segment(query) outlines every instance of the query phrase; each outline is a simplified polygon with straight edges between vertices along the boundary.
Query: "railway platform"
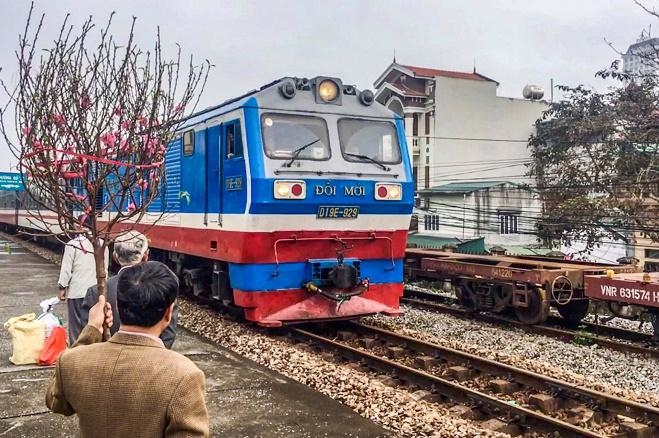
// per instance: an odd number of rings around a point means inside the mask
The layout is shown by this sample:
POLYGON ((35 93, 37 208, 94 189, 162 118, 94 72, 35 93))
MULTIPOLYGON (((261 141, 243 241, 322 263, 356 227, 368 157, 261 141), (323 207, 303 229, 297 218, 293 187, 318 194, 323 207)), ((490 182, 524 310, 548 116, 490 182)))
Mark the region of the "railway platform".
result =
MULTIPOLYGON (((232 352, 205 340, 183 329, 179 329, 174 349, 192 359, 205 372, 207 389, 207 407, 209 412, 211 436, 219 436, 227 438, 264 437, 388 437, 394 435, 360 416, 347 407, 327 397, 232 352)), ((0 340, 0 437, 77 437, 76 416, 66 417, 48 412, 44 402, 45 388, 54 367, 26 366, 15 366, 7 360, 11 354, 11 343, 7 330, 2 327, 3 333, 0 340)), ((39 313, 39 302, 55 295, 59 267, 0 237, 0 322, 4 323, 8 318, 31 312, 39 313)), ((55 306, 55 313, 65 321, 66 307, 62 304, 55 306)))

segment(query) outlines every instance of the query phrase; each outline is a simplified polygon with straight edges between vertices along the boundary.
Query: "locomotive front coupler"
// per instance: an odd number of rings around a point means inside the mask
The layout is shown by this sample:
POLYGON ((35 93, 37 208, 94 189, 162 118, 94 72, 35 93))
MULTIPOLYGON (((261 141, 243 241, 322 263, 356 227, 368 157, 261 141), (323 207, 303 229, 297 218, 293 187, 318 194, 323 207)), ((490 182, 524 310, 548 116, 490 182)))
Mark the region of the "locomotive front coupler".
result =
POLYGON ((321 288, 310 282, 303 285, 304 289, 311 293, 317 293, 331 300, 341 303, 348 300, 354 296, 360 295, 369 288, 369 280, 364 278, 356 287, 349 291, 347 291, 340 289, 332 288, 328 290, 321 288))

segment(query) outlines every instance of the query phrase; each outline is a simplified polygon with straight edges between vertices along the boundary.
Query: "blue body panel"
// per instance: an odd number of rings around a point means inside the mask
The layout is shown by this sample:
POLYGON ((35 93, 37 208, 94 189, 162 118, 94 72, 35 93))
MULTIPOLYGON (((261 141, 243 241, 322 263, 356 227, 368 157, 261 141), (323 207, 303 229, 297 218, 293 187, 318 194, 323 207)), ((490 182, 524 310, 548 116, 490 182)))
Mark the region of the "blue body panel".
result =
MULTIPOLYGON (((263 264, 229 264, 229 271, 232 287, 245 291, 260 291, 290 289, 298 289, 302 286, 302 282, 310 280, 308 272, 308 263, 300 262, 296 263, 280 263, 278 269, 276 264, 271 263, 263 264)), ((368 278, 371 284, 390 283, 401 283, 403 279, 403 259, 394 260, 393 268, 391 259, 361 260, 361 278, 368 278)))
MULTIPOLYGON (((169 212, 204 213, 214 214, 223 213, 243 214, 247 207, 248 178, 251 185, 251 203, 248 214, 316 214, 319 206, 360 206, 359 214, 412 214, 414 190, 402 118, 395 119, 405 174, 392 182, 401 184, 403 193, 401 201, 389 201, 375 200, 374 188, 378 178, 333 179, 321 176, 300 178, 283 176, 275 178, 266 178, 258 101, 254 96, 245 101, 244 107, 234 108, 243 111, 245 126, 241 126, 249 161, 250 174, 248 176, 244 157, 228 158, 226 152, 226 123, 231 123, 234 119, 199 130, 195 134, 195 150, 193 156, 182 156, 174 151, 181 148, 181 139, 171 142, 167 150, 166 164, 168 171, 179 172, 174 161, 178 159, 181 163, 180 177, 167 178, 167 184, 164 191, 169 212), (300 179, 306 182, 307 196, 302 200, 276 200, 273 196, 274 180, 300 179), (321 190, 327 186, 333 186, 334 194, 330 196, 321 190), (349 191, 356 189, 358 194, 349 191)), ((163 211, 159 201, 152 205, 152 211, 163 211)), ((365 170, 376 171, 370 163, 364 163, 365 170)))
POLYGON ((220 187, 219 183, 220 179, 220 126, 215 125, 204 130, 207 144, 207 160, 208 166, 206 174, 207 182, 207 189, 204 195, 206 199, 208 207, 207 213, 213 213, 217 214, 220 210, 221 206, 220 187))
POLYGON ((181 184, 180 189, 181 193, 180 198, 180 211, 185 213, 196 212, 203 212, 205 208, 205 199, 204 194, 207 190, 207 180, 204 176, 205 172, 206 164, 205 160, 207 155, 205 131, 199 131, 195 133, 195 146, 193 154, 187 156, 183 155, 181 159, 181 184))
POLYGON ((318 179, 302 179, 306 184, 307 195, 305 199, 297 200, 278 200, 273 198, 274 179, 257 179, 252 181, 252 201, 249 213, 258 214, 310 214, 315 215, 319 206, 360 206, 360 214, 411 214, 413 206, 409 200, 414 198, 413 182, 400 182, 403 190, 402 199, 398 201, 375 200, 374 186, 376 181, 362 179, 346 180, 318 179), (319 194, 326 190, 333 190, 334 195, 319 194), (364 195, 354 196, 355 189, 364 195), (346 194, 352 190, 353 195, 346 194))
POLYGON ((244 113, 245 124, 244 128, 247 147, 249 154, 250 177, 254 180, 265 177, 265 171, 263 146, 260 123, 260 115, 256 98, 252 97, 245 102, 244 113))

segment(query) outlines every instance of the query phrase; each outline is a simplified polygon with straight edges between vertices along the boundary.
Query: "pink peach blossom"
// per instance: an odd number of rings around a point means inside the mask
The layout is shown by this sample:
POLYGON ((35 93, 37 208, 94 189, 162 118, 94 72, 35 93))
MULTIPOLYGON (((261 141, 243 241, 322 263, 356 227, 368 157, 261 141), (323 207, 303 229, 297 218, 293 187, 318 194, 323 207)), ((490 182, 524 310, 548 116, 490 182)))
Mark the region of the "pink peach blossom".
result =
POLYGON ((66 119, 63 115, 59 114, 54 114, 52 117, 53 121, 55 124, 55 125, 59 127, 65 124, 66 123, 66 119))
POLYGON ((92 104, 90 97, 86 94, 83 94, 80 99, 80 106, 82 109, 86 109, 90 107, 92 104))
POLYGON ((117 139, 115 134, 111 132, 109 132, 100 136, 100 141, 108 147, 113 147, 115 144, 117 139))

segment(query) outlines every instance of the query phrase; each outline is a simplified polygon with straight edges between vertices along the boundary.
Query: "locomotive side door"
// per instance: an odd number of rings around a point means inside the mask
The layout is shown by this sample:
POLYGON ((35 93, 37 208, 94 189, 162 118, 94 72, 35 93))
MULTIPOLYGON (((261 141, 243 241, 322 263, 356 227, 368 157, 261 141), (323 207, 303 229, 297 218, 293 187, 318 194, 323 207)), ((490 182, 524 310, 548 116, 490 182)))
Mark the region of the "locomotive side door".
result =
POLYGON ((206 175, 207 186, 206 191, 206 210, 208 214, 209 222, 213 223, 217 222, 221 225, 220 217, 221 211, 221 182, 220 174, 221 170, 220 165, 220 148, 221 126, 210 126, 206 131, 206 152, 207 156, 206 175))
POLYGON ((222 124, 221 135, 220 174, 222 214, 240 214, 244 213, 246 202, 246 178, 245 163, 243 153, 243 143, 240 119, 228 120, 222 124))

